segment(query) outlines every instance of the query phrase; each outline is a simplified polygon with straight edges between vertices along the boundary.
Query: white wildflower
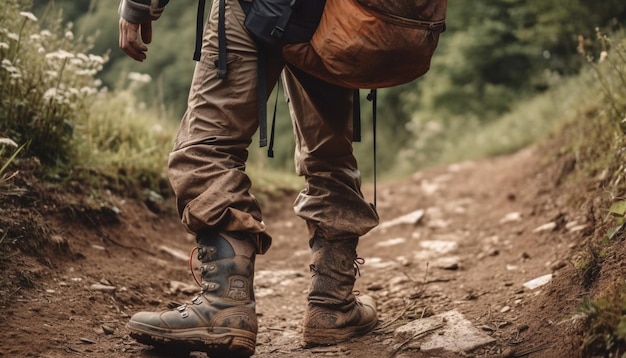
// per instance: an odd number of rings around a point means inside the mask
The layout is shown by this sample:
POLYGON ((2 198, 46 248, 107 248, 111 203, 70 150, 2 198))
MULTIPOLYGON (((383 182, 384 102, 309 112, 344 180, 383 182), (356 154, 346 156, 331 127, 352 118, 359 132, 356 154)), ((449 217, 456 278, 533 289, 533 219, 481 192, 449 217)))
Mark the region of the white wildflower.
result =
POLYGON ((105 61, 103 57, 101 56, 90 54, 89 53, 89 58, 91 62, 98 64, 104 64, 105 61))
POLYGON ((90 60, 88 56, 83 53, 78 53, 76 56, 84 62, 90 62, 90 60))
POLYGON ((75 71, 75 74, 79 76, 93 76, 98 73, 97 72, 97 71, 93 69, 81 69, 83 70, 79 70, 75 71))
POLYGON ((41 36, 44 37, 48 37, 52 35, 52 33, 48 30, 42 30, 40 33, 41 36))
POLYGON ((9 138, 0 138, 0 144, 5 145, 13 146, 14 147, 18 147, 18 145, 16 142, 9 138))
POLYGON ((41 39, 41 35, 37 34, 33 34, 29 36, 32 41, 39 41, 41 39))
POLYGON ((83 63, 82 59, 78 58, 72 58, 69 63, 70 65, 78 67, 79 66, 83 64, 83 63))
POLYGON ((38 53, 40 54, 44 54, 46 51, 44 47, 40 46, 37 50, 38 53))
POLYGON ((8 66, 12 66, 12 62, 8 59, 4 58, 6 59, 3 59, 1 63, 2 67, 6 68, 8 66))
POLYGON ((71 53, 64 50, 60 50, 53 52, 49 53, 45 56, 47 60, 48 59, 59 59, 63 60, 69 58, 73 58, 74 56, 75 55, 71 53))
POLYGON ((34 22, 37 22, 38 19, 37 18, 35 15, 29 12, 20 12, 19 14, 24 17, 34 22))
POLYGON ((98 79, 95 79, 93 83, 94 87, 101 87, 103 83, 102 80, 98 79))
POLYGON ((8 38, 13 40, 15 41, 19 41, 19 35, 15 33, 11 32, 8 32, 7 35, 8 38))
POLYGON ((603 51, 600 53, 600 57, 598 63, 602 63, 603 62, 607 59, 608 55, 608 52, 607 51, 603 51))
POLYGON ((0 50, 5 49, 9 49, 9 45, 8 44, 4 42, 0 42, 0 50))
POLYGON ((58 72, 53 70, 49 70, 45 72, 49 77, 54 78, 58 77, 58 72))
POLYGON ((128 78, 132 81, 142 83, 148 83, 152 80, 151 79, 150 75, 146 74, 143 74, 135 72, 131 72, 128 74, 128 78))
POLYGON ((16 67, 11 67, 6 70, 10 73, 10 78, 14 79, 18 79, 22 77, 20 69, 16 67))
POLYGON ((65 36, 66 39, 70 40, 70 41, 74 39, 74 34, 70 31, 66 31, 65 36))
POLYGON ((94 88, 87 86, 85 86, 80 89, 80 92, 85 95, 92 95, 97 93, 97 90, 94 88))
POLYGON ((55 88, 50 88, 44 93, 43 98, 46 100, 48 100, 54 97, 56 97, 57 93, 57 89, 55 88))

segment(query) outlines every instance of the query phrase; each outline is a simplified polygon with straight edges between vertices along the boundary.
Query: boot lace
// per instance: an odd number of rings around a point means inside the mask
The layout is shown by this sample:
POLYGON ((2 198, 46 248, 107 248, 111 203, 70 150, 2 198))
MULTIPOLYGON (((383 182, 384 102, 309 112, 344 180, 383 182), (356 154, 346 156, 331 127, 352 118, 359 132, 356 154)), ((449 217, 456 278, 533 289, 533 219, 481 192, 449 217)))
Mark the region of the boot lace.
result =
POLYGON ((355 269, 355 276, 361 277, 360 268, 359 266, 365 264, 365 260, 364 259, 357 256, 353 261, 353 265, 355 269))
POLYGON ((189 267, 191 275, 193 278, 196 284, 200 287, 202 287, 202 285, 200 281, 198 279, 193 269, 193 261, 194 253, 198 251, 198 247, 197 246, 193 247, 193 248, 190 253, 189 262, 189 267))

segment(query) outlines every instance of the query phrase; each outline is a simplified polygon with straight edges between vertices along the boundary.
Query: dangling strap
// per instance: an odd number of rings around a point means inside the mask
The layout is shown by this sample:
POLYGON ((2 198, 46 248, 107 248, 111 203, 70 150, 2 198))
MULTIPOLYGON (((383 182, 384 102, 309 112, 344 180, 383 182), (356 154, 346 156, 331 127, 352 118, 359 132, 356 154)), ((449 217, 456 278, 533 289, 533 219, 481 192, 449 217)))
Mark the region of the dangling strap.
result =
POLYGON ((292 9, 296 2, 295 0, 292 0, 290 4, 284 11, 281 15, 276 25, 272 31, 271 30, 271 35, 275 38, 279 40, 283 38, 284 33, 293 11, 292 9))
POLYGON ((259 127, 259 144, 261 148, 267 146, 267 75, 267 58, 262 46, 257 46, 257 70, 258 74, 257 91, 257 100, 259 127))
POLYGON ((193 61, 200 61, 201 55, 202 42, 203 34, 204 16, 206 0, 199 0, 198 4, 197 17, 196 30, 195 49, 193 57, 193 61))
POLYGON ((360 92, 358 88, 353 91, 353 142, 359 142, 362 140, 361 135, 361 121, 360 98, 360 92))
POLYGON ((227 51, 225 21, 225 0, 219 0, 218 25, 218 70, 217 77, 224 80, 227 76, 227 51))
POLYGON ((377 100, 377 89, 372 89, 368 95, 367 99, 372 102, 372 111, 373 133, 373 163, 374 167, 373 168, 374 196, 373 200, 374 202, 374 206, 376 209, 377 201, 377 159, 376 161, 377 156, 376 143, 377 139, 376 130, 377 118, 376 114, 377 100))
POLYGON ((280 90, 280 85, 281 81, 279 80, 277 83, 276 93, 274 106, 274 110, 272 119, 270 137, 268 149, 268 157, 273 158, 274 156, 273 148, 274 144, 275 132, 275 128, 277 113, 277 108, 278 98, 280 90))

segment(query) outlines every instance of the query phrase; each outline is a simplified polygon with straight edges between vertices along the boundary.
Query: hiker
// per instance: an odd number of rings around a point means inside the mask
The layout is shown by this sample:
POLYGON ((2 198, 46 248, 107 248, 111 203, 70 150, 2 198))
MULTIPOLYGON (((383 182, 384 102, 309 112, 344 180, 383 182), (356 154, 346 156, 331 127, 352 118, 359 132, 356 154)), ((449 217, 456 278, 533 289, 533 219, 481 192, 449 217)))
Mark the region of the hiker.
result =
MULTIPOLYGON (((244 27, 245 10, 252 0, 225 0, 225 15, 228 75, 223 79, 218 73, 218 30, 219 0, 214 0, 202 39, 201 55, 194 71, 187 107, 168 162, 168 174, 182 222, 188 231, 195 235, 202 282, 201 292, 189 302, 172 310, 160 312, 139 312, 132 316, 127 326, 132 337, 143 343, 153 345, 170 345, 217 354, 250 356, 255 351, 257 328, 253 282, 255 255, 266 253, 271 243, 257 201, 249 191, 251 182, 245 171, 248 147, 259 124, 257 87, 259 54, 256 44, 244 27)), ((365 295, 354 296, 353 290, 357 271, 357 247, 360 237, 377 225, 379 220, 375 208, 362 197, 360 173, 352 149, 353 90, 325 82, 285 63, 280 53, 270 52, 263 58, 266 62, 267 93, 271 92, 281 75, 292 118, 296 145, 295 158, 296 173, 306 178, 306 186, 294 202, 294 212, 306 221, 308 228, 308 243, 312 251, 310 267, 311 281, 303 326, 303 339, 306 345, 334 344, 369 331, 378 323, 374 299, 365 295)), ((122 0, 120 6, 120 27, 119 46, 128 55, 139 62, 146 59, 147 47, 138 40, 149 45, 152 37, 151 23, 160 17, 169 0, 122 0)))

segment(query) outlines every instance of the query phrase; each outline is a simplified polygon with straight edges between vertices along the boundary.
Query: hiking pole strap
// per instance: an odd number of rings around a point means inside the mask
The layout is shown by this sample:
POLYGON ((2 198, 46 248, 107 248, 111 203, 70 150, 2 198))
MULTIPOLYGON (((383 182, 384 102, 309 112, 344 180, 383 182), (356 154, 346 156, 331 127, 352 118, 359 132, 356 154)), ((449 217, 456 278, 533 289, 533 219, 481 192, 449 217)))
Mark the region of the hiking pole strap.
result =
POLYGON ((201 55, 202 44, 204 19, 204 14, 205 10, 206 0, 199 0, 198 4, 196 28, 195 51, 194 50, 193 61, 200 61, 201 55))

